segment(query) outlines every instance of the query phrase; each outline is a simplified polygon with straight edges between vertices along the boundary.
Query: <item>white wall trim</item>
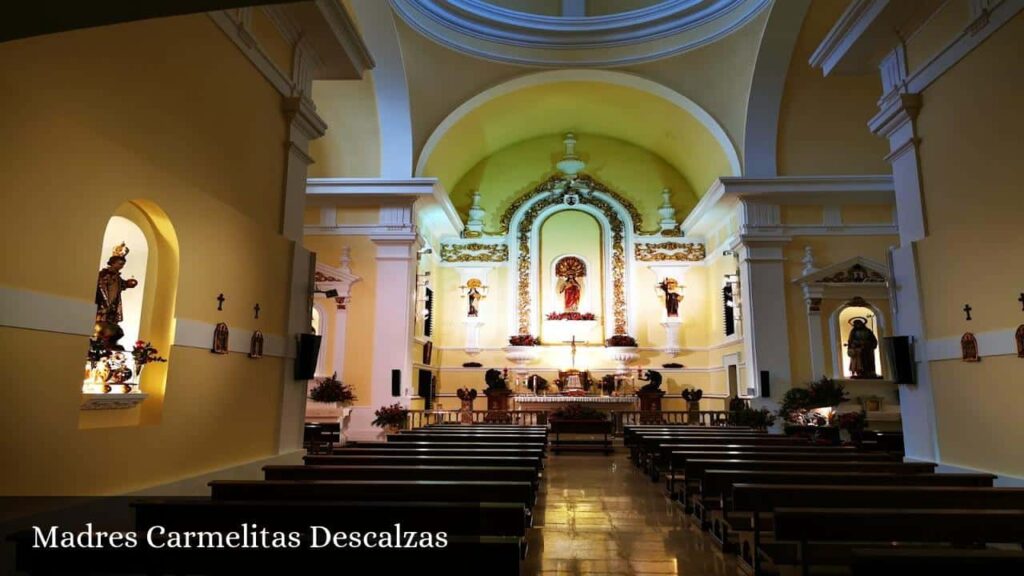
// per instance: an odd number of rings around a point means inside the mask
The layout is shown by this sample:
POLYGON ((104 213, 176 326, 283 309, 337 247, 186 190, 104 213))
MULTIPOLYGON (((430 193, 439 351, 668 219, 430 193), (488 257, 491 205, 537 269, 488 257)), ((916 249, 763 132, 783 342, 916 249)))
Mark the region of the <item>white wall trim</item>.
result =
MULTIPOLYGON (((1015 340, 1016 328, 982 332, 974 334, 978 342, 978 354, 984 361, 984 357, 1010 355, 1017 356, 1015 340)), ((928 361, 962 359, 962 354, 959 335, 945 338, 930 339, 925 342, 927 354, 928 361)), ((1022 360, 1022 368, 1024 368, 1024 360, 1022 360)))
MULTIPOLYGON (((707 374, 721 372, 727 369, 723 366, 696 367, 668 368, 654 366, 652 369, 663 374, 682 374, 686 373, 707 374)), ((458 366, 449 367, 443 366, 430 368, 442 372, 478 372, 483 373, 494 366, 489 367, 486 365, 479 368, 470 368, 458 366)), ((532 373, 541 372, 558 372, 564 369, 564 366, 559 367, 553 366, 531 366, 528 367, 528 371, 532 373)), ((614 367, 606 368, 589 368, 588 370, 593 373, 615 373, 618 369, 614 367)))
POLYGON ((868 29, 873 21, 883 12, 889 3, 888 0, 855 0, 848 5, 844 12, 811 56, 808 63, 813 67, 821 68, 826 76, 835 68, 868 29))
POLYGON ((0 286, 0 326, 91 337, 95 321, 96 307, 92 302, 45 293, 4 286, 0 286))
POLYGON ((774 236, 778 235, 793 236, 882 236, 887 235, 898 236, 899 232, 897 225, 887 224, 859 225, 843 225, 837 226, 813 225, 752 226, 748 226, 743 229, 744 236, 756 236, 761 235, 774 236))
POLYGON ((243 35, 241 23, 233 18, 228 11, 216 11, 207 13, 210 17, 232 41, 266 79, 282 96, 289 97, 293 96, 294 86, 288 76, 279 68, 273 62, 254 39, 248 34, 243 35))
MULTIPOLYGON (((176 318, 173 346, 178 346, 210 350, 212 346, 215 324, 184 318, 176 318)), ((280 335, 264 333, 264 356, 295 358, 295 345, 286 338, 280 335)), ((233 328, 229 325, 229 337, 228 348, 229 352, 248 354, 250 350, 250 343, 253 331, 240 328, 233 328)))
MULTIPOLYGON (((743 343, 743 336, 731 338, 720 343, 703 347, 683 347, 679 349, 681 352, 706 352, 730 347, 739 344, 743 343)), ((504 352, 508 346, 483 346, 475 349, 475 351, 490 352, 504 352)), ((466 348, 462 346, 435 346, 434 350, 467 352, 466 348)), ((666 349, 662 347, 638 347, 638 351, 643 352, 652 352, 667 353, 666 349)), ((584 348, 603 348, 600 346, 581 346, 584 348)), ((545 346, 541 349, 549 348, 545 346)), ((568 345, 562 348, 568 348, 568 345)))

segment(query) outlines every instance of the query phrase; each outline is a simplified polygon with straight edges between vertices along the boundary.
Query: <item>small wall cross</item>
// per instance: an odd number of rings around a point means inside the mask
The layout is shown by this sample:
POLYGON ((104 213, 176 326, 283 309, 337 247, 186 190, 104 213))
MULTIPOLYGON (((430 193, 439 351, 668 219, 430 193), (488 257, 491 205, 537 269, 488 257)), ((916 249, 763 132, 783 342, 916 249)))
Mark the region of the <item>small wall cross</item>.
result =
POLYGON ((224 293, 220 293, 217 298, 218 302, 218 306, 217 310, 222 312, 222 306, 224 302, 226 299, 223 294, 224 293))
POLYGON ((966 304, 963 309, 966 315, 966 320, 971 321, 972 319, 971 315, 972 307, 968 304, 966 304))
POLYGON ((256 303, 253 309, 254 309, 254 317, 255 319, 259 319, 259 314, 261 309, 259 303, 256 303))

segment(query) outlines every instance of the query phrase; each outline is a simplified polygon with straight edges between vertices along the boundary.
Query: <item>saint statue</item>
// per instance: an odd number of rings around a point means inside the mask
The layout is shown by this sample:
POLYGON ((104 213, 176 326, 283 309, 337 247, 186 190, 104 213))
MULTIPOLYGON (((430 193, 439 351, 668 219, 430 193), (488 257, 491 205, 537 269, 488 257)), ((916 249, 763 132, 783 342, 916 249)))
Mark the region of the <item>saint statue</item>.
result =
POLYGON ((659 288, 664 292, 665 298, 666 315, 669 317, 678 317, 679 313, 679 304, 682 296, 676 291, 678 284, 675 279, 668 278, 659 284, 659 288))
POLYGON ((475 288, 470 288, 467 296, 469 301, 468 316, 471 317, 478 317, 478 305, 481 295, 479 291, 475 288))
POLYGON ((879 378, 876 370, 874 353, 878 345, 878 341, 874 333, 866 324, 866 319, 858 317, 851 320, 852 328, 848 338, 847 353, 850 358, 849 368, 853 378, 860 379, 879 378))
POLYGON ((117 342, 123 337, 124 333, 119 324, 123 319, 122 295, 124 290, 136 287, 139 283, 134 279, 123 279, 120 272, 126 264, 126 257, 129 251, 124 242, 114 248, 112 256, 108 259, 106 267, 100 271, 98 275, 95 302, 97 307, 93 339, 99 342, 107 349, 124 350, 117 342))
POLYGON ((574 275, 568 275, 563 282, 559 289, 560 293, 564 294, 564 312, 574 312, 578 311, 581 291, 581 287, 574 275))

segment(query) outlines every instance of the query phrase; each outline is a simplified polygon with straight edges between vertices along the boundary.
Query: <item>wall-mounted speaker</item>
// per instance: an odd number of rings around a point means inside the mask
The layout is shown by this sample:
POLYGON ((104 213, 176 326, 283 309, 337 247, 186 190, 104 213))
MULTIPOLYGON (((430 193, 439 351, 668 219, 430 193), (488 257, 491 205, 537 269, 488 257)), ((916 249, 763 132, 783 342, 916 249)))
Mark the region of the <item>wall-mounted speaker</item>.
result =
POLYGON ((760 373, 760 392, 762 398, 768 398, 771 396, 770 387, 770 373, 766 370, 762 370, 760 373))
POLYGON ((308 380, 314 378, 322 338, 320 335, 303 333, 298 335, 298 339, 296 355, 294 366, 294 379, 299 380, 308 380))
POLYGON ((401 369, 393 369, 391 372, 391 392, 393 397, 397 397, 401 396, 401 369))
POLYGON ((912 337, 908 336, 883 337, 883 348, 891 379, 900 384, 916 384, 916 376, 912 337))

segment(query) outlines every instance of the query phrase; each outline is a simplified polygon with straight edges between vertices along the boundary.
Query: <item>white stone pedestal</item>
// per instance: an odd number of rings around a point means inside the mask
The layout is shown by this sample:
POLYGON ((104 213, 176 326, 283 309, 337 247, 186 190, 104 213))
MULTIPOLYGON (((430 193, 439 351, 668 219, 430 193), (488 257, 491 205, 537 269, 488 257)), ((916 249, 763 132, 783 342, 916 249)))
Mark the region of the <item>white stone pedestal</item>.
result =
POLYGON ((475 355, 481 352, 480 343, 480 329, 484 323, 477 318, 467 318, 463 321, 465 326, 465 352, 470 355, 475 355))
POLYGON ((669 318, 659 324, 665 329, 666 337, 664 352, 668 354, 674 356, 681 352, 681 348, 679 344, 679 335, 682 322, 679 318, 669 318))

